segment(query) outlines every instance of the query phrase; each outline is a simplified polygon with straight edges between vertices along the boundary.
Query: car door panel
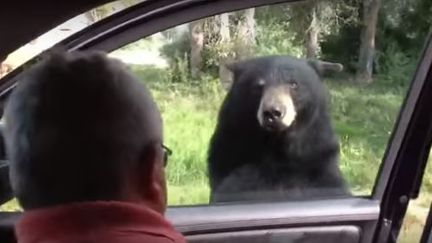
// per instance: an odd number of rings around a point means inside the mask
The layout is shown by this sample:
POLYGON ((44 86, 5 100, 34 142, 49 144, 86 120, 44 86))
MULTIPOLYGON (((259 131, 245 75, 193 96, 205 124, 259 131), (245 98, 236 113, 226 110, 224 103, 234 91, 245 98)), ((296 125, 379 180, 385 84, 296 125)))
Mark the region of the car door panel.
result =
POLYGON ((250 204, 203 206, 183 207, 172 207, 168 209, 167 216, 179 231, 185 235, 189 242, 243 242, 297 242, 331 242, 336 239, 340 242, 370 242, 370 238, 361 238, 367 231, 370 236, 371 231, 379 218, 379 202, 359 198, 336 200, 322 200, 299 202, 257 203, 250 204))
POLYGON ((349 226, 337 226, 315 227, 303 227, 287 229, 279 229, 261 230, 232 232, 209 234, 204 234, 188 237, 188 243, 202 243, 206 242, 211 243, 223 243, 221 242, 229 243, 234 242, 263 243, 310 243, 314 242, 329 243, 337 242, 340 243, 356 243, 360 241, 360 234, 361 230, 360 227, 353 226, 347 225, 349 226))
POLYGON ((177 228, 185 234, 192 234, 198 232, 213 232, 228 231, 236 229, 243 230, 252 228, 291 227, 296 227, 308 225, 346 224, 348 222, 359 222, 364 223, 378 220, 379 216, 379 202, 360 198, 349 198, 351 199, 331 200, 322 200, 298 202, 256 203, 232 205, 198 206, 184 207, 173 207, 168 209, 167 216, 174 224, 177 228))

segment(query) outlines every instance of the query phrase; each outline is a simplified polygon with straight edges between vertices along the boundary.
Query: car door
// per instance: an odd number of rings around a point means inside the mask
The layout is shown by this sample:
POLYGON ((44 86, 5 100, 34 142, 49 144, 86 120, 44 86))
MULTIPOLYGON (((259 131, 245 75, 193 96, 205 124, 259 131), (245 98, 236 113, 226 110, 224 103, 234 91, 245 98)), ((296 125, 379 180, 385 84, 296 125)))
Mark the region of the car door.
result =
MULTIPOLYGON (((407 82, 406 88, 401 94, 404 98, 390 122, 388 136, 383 139, 389 143, 383 144, 382 161, 370 169, 371 178, 365 193, 355 192, 353 197, 326 197, 310 200, 279 200, 264 196, 258 201, 234 202, 208 204, 205 200, 188 201, 195 189, 208 192, 207 185, 202 186, 197 180, 185 186, 176 184, 173 178, 170 193, 180 198, 168 208, 167 217, 172 221, 176 228, 184 234, 189 242, 364 242, 396 242, 397 238, 409 201, 417 196, 430 149, 432 114, 428 110, 432 97, 432 41, 430 37, 426 41, 415 70, 407 82)), ((58 44, 70 50, 102 50, 121 57, 122 48, 137 42, 142 39, 182 24, 209 18, 227 13, 236 16, 246 9, 265 12, 265 7, 286 8, 295 12, 295 7, 291 7, 309 3, 301 0, 294 5, 294 1, 272 0, 232 1, 227 0, 207 1, 153 1, 149 0, 106 18, 77 33, 58 44)), ((25 71, 21 66, 0 80, 0 98, 5 100, 25 71)), ((0 218, 0 234, 10 239, 11 229, 21 213, 1 213, 0 218)), ((192 180, 196 174, 203 173, 186 166, 182 181, 192 180)), ((178 121, 173 118, 164 120, 167 126, 178 121)), ((343 155, 342 162, 348 172, 353 165, 348 162, 343 162, 343 155)), ((336 96, 350 91, 343 89, 332 93, 336 96)), ((353 185, 367 179, 361 177, 351 181, 353 185)), ((361 109, 366 107, 355 106, 341 109, 361 109)), ((373 134, 368 134, 366 141, 372 141, 373 134)), ((174 152, 182 150, 181 146, 177 144, 174 152)), ((374 149, 372 144, 363 146, 367 149, 374 149)), ((346 140, 341 136, 342 149, 346 140)), ((169 172, 174 171, 174 165, 170 165, 169 172)), ((174 164, 180 160, 173 159, 170 163, 174 164)), ((363 103, 369 106, 374 100, 363 103)), ((239 24, 241 20, 236 19, 234 23, 239 24)), ((143 73, 150 73, 149 69, 145 69, 143 73)), ((178 140, 171 139, 172 144, 178 140)), ((149 79, 161 77, 146 77, 149 79)), ((367 156, 363 161, 368 162, 367 156)), ((296 49, 289 49, 294 53, 296 49)), ((28 65, 37 59, 33 59, 28 65)), ((362 94, 370 92, 366 90, 362 94)))

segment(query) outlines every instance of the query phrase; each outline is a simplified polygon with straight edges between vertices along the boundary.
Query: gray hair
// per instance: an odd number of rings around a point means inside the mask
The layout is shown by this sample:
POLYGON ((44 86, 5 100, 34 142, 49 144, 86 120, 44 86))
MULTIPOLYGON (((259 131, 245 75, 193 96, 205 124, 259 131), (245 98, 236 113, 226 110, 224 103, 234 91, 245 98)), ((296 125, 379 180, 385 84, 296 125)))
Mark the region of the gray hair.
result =
POLYGON ((9 99, 5 111, 5 136, 8 156, 11 164, 10 173, 12 187, 20 203, 25 209, 42 207, 69 202, 118 199, 121 193, 124 173, 139 161, 142 151, 151 143, 162 142, 162 127, 160 113, 149 92, 122 63, 101 53, 71 52, 73 53, 55 53, 31 68, 21 80, 9 99))

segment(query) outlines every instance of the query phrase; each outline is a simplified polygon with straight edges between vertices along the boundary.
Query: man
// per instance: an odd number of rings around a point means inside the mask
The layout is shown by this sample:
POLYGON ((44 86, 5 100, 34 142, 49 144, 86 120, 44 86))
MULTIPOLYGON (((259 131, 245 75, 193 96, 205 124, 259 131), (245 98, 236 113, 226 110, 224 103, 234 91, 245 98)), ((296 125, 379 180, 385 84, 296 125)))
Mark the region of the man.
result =
POLYGON ((167 157, 162 141, 162 125, 160 114, 148 90, 118 61, 111 59, 100 53, 88 53, 77 52, 66 54, 56 53, 32 68, 21 80, 9 99, 5 114, 5 133, 8 155, 11 161, 11 183, 18 201, 25 211, 16 228, 18 243, 54 242, 58 243, 81 242, 103 242, 146 243, 184 242, 184 238, 163 218, 166 205, 166 191, 164 167, 167 157))

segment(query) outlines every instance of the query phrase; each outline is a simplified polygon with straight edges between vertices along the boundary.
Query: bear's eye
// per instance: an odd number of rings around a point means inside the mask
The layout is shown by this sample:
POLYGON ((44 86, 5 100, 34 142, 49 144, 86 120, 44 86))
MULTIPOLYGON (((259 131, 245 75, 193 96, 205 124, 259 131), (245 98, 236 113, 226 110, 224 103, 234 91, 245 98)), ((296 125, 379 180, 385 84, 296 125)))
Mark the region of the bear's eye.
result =
POLYGON ((294 80, 290 80, 288 83, 288 86, 293 89, 296 89, 298 87, 298 83, 294 80))
POLYGON ((265 84, 265 80, 261 79, 259 79, 257 83, 257 86, 263 87, 265 84))
POLYGON ((265 84, 265 80, 261 79, 258 80, 253 83, 253 85, 254 89, 258 91, 260 91, 264 88, 265 84))

